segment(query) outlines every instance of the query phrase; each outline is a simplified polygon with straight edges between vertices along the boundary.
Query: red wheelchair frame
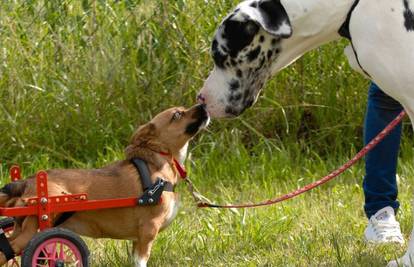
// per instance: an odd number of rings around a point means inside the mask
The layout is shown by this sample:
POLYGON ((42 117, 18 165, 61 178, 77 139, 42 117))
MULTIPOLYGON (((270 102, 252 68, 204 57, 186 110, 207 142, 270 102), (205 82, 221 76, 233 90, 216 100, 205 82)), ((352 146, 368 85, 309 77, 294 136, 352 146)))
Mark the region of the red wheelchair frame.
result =
MULTIPOLYGON (((39 227, 39 233, 40 237, 32 238, 41 241, 35 242, 34 247, 30 249, 26 247, 22 254, 22 266, 29 266, 36 262, 36 266, 66 266, 63 259, 60 259, 57 254, 64 252, 56 252, 56 246, 50 245, 51 240, 59 240, 61 247, 67 240, 69 243, 68 248, 75 250, 79 247, 78 252, 73 254, 81 255, 83 258, 88 257, 89 253, 85 244, 77 244, 80 238, 75 234, 67 230, 63 229, 57 233, 57 227, 55 231, 47 231, 53 229, 51 219, 53 214, 59 213, 81 211, 137 206, 138 197, 127 198, 96 200, 88 200, 87 194, 71 194, 55 196, 49 196, 48 191, 48 178, 46 171, 39 171, 36 175, 37 193, 37 197, 27 199, 25 207, 0 207, 0 216, 14 217, 37 216, 39 227), (30 259, 25 261, 25 254, 29 249, 33 253, 40 250, 39 248, 43 249, 37 255, 30 255, 30 259), (44 254, 54 254, 47 258, 44 254), (86 250, 82 255, 82 250, 86 250)), ((13 166, 10 170, 11 182, 21 180, 21 169, 17 166, 13 166)), ((78 259, 78 263, 73 266, 86 267, 88 259, 78 259)), ((9 261, 8 266, 20 266, 15 258, 9 261)), ((12 230, 9 224, 8 226, 3 228, 4 232, 12 230)), ((64 258, 64 255, 59 257, 64 258)))

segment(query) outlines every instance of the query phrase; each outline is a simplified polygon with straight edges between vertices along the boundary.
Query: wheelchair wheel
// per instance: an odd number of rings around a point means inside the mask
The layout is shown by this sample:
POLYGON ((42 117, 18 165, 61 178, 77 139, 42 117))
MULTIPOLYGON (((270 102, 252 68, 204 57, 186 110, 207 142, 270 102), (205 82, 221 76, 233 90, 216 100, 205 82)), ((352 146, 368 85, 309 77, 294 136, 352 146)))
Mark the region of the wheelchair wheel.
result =
POLYGON ((59 267, 87 267, 89 264, 89 251, 84 241, 76 234, 68 230, 60 228, 51 228, 38 233, 31 239, 21 255, 21 266, 35 266, 44 267, 48 266, 59 267))

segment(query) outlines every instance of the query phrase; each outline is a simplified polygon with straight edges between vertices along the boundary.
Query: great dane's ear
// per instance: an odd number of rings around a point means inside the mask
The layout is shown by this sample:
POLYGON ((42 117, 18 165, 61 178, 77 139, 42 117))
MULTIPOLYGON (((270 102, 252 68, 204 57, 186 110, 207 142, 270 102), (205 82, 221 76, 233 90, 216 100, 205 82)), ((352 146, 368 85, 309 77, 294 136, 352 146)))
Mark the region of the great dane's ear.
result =
POLYGON ((250 12, 248 12, 251 18, 262 26, 264 30, 265 30, 271 34, 285 38, 289 38, 292 34, 292 29, 289 17, 285 9, 279 0, 262 0, 250 4, 250 12))

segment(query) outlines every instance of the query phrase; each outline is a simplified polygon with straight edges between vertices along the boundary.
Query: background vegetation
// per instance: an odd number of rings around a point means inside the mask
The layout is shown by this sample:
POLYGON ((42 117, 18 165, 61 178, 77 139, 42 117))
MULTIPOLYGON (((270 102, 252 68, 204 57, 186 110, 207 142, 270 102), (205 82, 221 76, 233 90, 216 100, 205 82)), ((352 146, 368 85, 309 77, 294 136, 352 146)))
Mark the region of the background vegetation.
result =
MULTIPOLYGON (((14 162, 22 165, 26 175, 41 169, 60 167, 87 167, 100 166, 121 158, 123 149, 136 126, 150 119, 152 115, 172 105, 192 105, 196 95, 213 64, 209 54, 210 41, 218 24, 238 1, 223 0, 205 1, 192 0, 90 1, 45 1, 26 0, 22 1, 1 1, 0 9, 0 176, 6 179, 8 167, 14 162)), ((192 144, 187 165, 197 186, 211 198, 224 201, 258 200, 288 191, 316 179, 342 163, 362 146, 362 126, 368 82, 350 69, 342 53, 345 41, 324 46, 306 55, 268 83, 258 103, 238 119, 217 121, 192 144)), ((362 233, 366 223, 362 210, 363 200, 361 186, 363 173, 361 164, 332 183, 305 196, 270 208, 241 211, 195 210, 184 188, 180 188, 183 196, 182 211, 172 226, 161 235, 156 243, 149 266, 381 266, 389 259, 401 254, 402 249, 394 246, 370 247, 363 242, 362 233)), ((413 154, 410 127, 405 127, 400 166, 402 208, 399 216, 405 235, 409 234, 411 221, 410 204, 413 171, 412 166, 413 154)), ((90 240, 96 266, 129 266, 127 242, 90 240)))

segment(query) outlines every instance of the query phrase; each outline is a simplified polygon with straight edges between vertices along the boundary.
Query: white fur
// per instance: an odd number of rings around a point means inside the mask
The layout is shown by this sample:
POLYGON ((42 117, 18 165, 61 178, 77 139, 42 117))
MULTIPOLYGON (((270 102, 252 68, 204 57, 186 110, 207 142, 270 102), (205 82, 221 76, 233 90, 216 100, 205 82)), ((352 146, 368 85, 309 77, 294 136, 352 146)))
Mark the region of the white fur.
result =
POLYGON ((181 163, 179 164, 184 164, 184 162, 187 156, 188 147, 189 143, 187 142, 181 150, 179 151, 178 160, 181 163))
POLYGON ((225 109, 224 104, 220 100, 226 98, 227 91, 218 89, 219 88, 226 88, 223 86, 227 86, 228 82, 226 78, 225 70, 220 69, 220 68, 215 67, 205 82, 202 91, 201 91, 204 97, 208 102, 208 112, 211 117, 222 117, 225 113, 225 109))
POLYGON ((173 221, 177 214, 178 213, 179 203, 178 199, 176 200, 172 200, 170 203, 169 208, 169 212, 167 216, 166 221, 163 223, 162 228, 163 229, 169 226, 169 224, 173 221))
POLYGON ((147 260, 143 259, 142 260, 139 256, 135 255, 134 256, 134 263, 136 267, 147 267, 147 260))

